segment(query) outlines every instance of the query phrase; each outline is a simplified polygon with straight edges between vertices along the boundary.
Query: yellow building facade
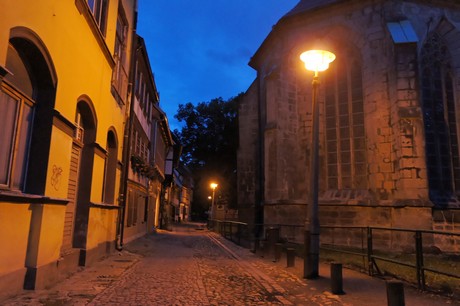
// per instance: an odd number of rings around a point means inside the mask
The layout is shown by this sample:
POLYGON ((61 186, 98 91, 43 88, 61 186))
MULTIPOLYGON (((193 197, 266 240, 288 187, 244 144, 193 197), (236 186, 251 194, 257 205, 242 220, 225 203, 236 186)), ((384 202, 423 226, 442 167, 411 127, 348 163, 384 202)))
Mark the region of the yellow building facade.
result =
POLYGON ((121 176, 124 127, 130 99, 129 86, 130 56, 135 26, 137 0, 44 0, 40 1, 6 0, 0 13, 0 118, 4 132, 0 139, 0 219, 4 249, 0 254, 0 295, 13 294, 22 289, 39 289, 56 282, 114 249, 118 232, 120 212, 118 203, 121 176))

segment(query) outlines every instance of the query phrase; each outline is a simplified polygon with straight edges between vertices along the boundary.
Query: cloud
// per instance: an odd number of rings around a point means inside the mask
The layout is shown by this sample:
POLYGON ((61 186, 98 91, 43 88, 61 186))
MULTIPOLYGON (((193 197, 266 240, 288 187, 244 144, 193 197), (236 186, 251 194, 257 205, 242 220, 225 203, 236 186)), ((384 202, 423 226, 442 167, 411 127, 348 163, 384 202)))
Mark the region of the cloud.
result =
POLYGON ((210 60, 219 63, 223 65, 235 65, 235 64, 239 65, 243 62, 248 60, 252 53, 248 48, 241 47, 237 49, 229 49, 231 50, 225 49, 224 50, 218 49, 211 49, 207 50, 206 54, 210 60))

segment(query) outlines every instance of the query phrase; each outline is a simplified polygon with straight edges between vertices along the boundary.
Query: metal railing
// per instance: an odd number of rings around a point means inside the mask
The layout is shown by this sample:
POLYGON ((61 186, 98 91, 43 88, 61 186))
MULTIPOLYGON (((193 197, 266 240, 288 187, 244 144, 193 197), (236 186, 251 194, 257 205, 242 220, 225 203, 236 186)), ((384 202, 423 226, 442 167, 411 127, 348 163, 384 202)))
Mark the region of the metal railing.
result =
POLYGON ((208 228, 213 231, 218 232, 222 236, 226 238, 239 245, 242 245, 243 242, 249 242, 250 238, 248 228, 248 224, 242 222, 221 220, 209 219, 208 222, 208 228))
MULTIPOLYGON (((426 230, 418 230, 398 228, 370 227, 321 226, 322 234, 321 249, 339 253, 353 255, 362 257, 363 266, 371 276, 384 274, 380 267, 382 262, 385 262, 400 266, 406 267, 415 270, 415 276, 418 288, 425 291, 427 287, 426 276, 426 272, 446 276, 450 278, 460 279, 460 272, 447 271, 441 268, 443 260, 442 253, 437 246, 440 242, 448 240, 444 237, 450 237, 451 242, 457 240, 460 244, 460 233, 426 230), (430 264, 426 265, 429 258, 430 264)), ((444 256, 446 256, 450 253, 455 255, 455 250, 450 250, 450 252, 446 252, 444 256)), ((403 277, 401 272, 399 276, 397 271, 391 272, 399 277, 403 277)), ((457 260, 460 261, 460 256, 457 255, 457 260)))
MULTIPOLYGON (((460 248, 460 233, 440 231, 377 227, 341 226, 321 226, 321 250, 326 251, 361 257, 362 268, 371 276, 379 276, 385 273, 382 268, 384 262, 401 267, 406 267, 415 272, 415 280, 419 289, 426 290, 427 286, 426 274, 442 275, 449 278, 460 280, 460 270, 442 268, 444 256, 449 256, 450 260, 459 262, 453 266, 460 266, 460 256, 457 248, 460 248), (436 245, 450 245, 454 247, 443 254, 436 245)), ((279 242, 283 242, 286 245, 296 246, 298 256, 303 256, 304 249, 303 236, 304 226, 300 225, 280 224, 255 224, 251 230, 246 223, 231 221, 210 220, 211 227, 223 236, 241 245, 242 241, 248 241, 257 247, 262 240, 266 243, 273 243, 273 234, 279 242)), ((405 275, 398 275, 399 268, 390 273, 403 279, 405 275)))

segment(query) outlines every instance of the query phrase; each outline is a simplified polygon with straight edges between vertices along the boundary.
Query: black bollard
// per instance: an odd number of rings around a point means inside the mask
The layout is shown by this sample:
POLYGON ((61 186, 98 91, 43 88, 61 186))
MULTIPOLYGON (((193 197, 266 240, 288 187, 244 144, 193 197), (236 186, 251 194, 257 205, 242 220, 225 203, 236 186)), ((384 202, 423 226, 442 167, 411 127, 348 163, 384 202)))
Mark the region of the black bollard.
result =
POLYGON ((259 251, 260 249, 259 256, 261 257, 265 257, 267 256, 268 248, 268 243, 266 239, 264 239, 260 241, 261 245, 260 243, 260 247, 259 251))
POLYGON ((287 266, 288 267, 294 267, 295 263, 295 249, 293 248, 286 248, 287 266))
POLYGON ((282 251, 283 245, 282 243, 277 243, 276 242, 275 247, 274 262, 278 262, 280 260, 282 251))
POLYGON ((387 298, 387 300, 388 306, 405 306, 404 287, 402 282, 400 281, 394 280, 390 280, 386 282, 387 298))
POLYGON ((330 269, 331 281, 331 292, 334 294, 344 294, 343 287, 342 267, 342 263, 331 263, 330 269))
POLYGON ((266 231, 267 248, 266 252, 266 256, 268 257, 275 254, 275 244, 278 242, 279 238, 279 228, 275 227, 269 227, 266 231))

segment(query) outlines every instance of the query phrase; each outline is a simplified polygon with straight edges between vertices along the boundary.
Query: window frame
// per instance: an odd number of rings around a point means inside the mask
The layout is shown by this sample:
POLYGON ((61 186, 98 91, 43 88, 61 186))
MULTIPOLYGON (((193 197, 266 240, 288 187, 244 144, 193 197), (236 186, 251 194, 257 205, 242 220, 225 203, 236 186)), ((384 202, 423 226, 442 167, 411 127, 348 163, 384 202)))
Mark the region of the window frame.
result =
POLYGON ((324 112, 325 120, 325 142, 327 183, 328 189, 368 189, 367 172, 367 155, 365 143, 365 135, 364 92, 362 82, 362 66, 360 61, 355 57, 348 55, 348 60, 335 63, 327 73, 328 73, 324 82, 325 92, 324 112), (363 161, 358 160, 357 151, 361 153, 363 161), (353 75, 355 71, 360 71, 359 76, 353 75), (358 97, 356 95, 356 88, 360 88, 358 97), (359 103, 360 111, 355 107, 359 103), (357 142, 362 141, 362 146, 357 142), (348 175, 343 174, 349 171, 348 175))
POLYGON ((86 2, 89 8, 95 22, 100 31, 104 38, 106 36, 107 26, 108 10, 109 4, 109 0, 86 0, 86 2))
POLYGON ((29 159, 31 139, 32 131, 34 123, 34 115, 36 102, 22 93, 13 86, 9 85, 7 81, 4 81, 0 87, 0 94, 4 94, 15 100, 17 104, 16 106, 13 125, 9 156, 7 157, 8 161, 6 179, 6 183, 0 183, 0 190, 7 190, 23 192, 26 188, 25 184, 27 180, 27 172, 29 159), (24 133, 22 124, 23 120, 25 104, 30 107, 32 119, 31 120, 27 127, 25 148, 23 156, 18 156, 18 148, 20 140, 24 133), (22 158, 24 161, 22 168, 21 174, 16 173, 18 158, 22 158), (18 174, 21 178, 18 187, 14 185, 18 174))
POLYGON ((456 80, 451 68, 452 58, 448 53, 445 42, 438 33, 432 33, 423 44, 420 55, 421 99, 425 135, 425 141, 430 149, 426 151, 427 176, 430 199, 437 205, 446 205, 450 197, 460 195, 460 162, 458 154, 459 138, 460 134, 458 130, 456 100, 455 84, 456 80), (449 150, 443 150, 442 146, 447 146, 449 150))
POLYGON ((116 29, 114 45, 114 56, 115 66, 113 67, 112 80, 112 87, 116 92, 115 97, 117 98, 117 102, 122 105, 125 104, 126 100, 128 96, 128 85, 127 60, 127 54, 128 32, 129 24, 122 7, 120 3, 118 11, 116 23, 116 29))

